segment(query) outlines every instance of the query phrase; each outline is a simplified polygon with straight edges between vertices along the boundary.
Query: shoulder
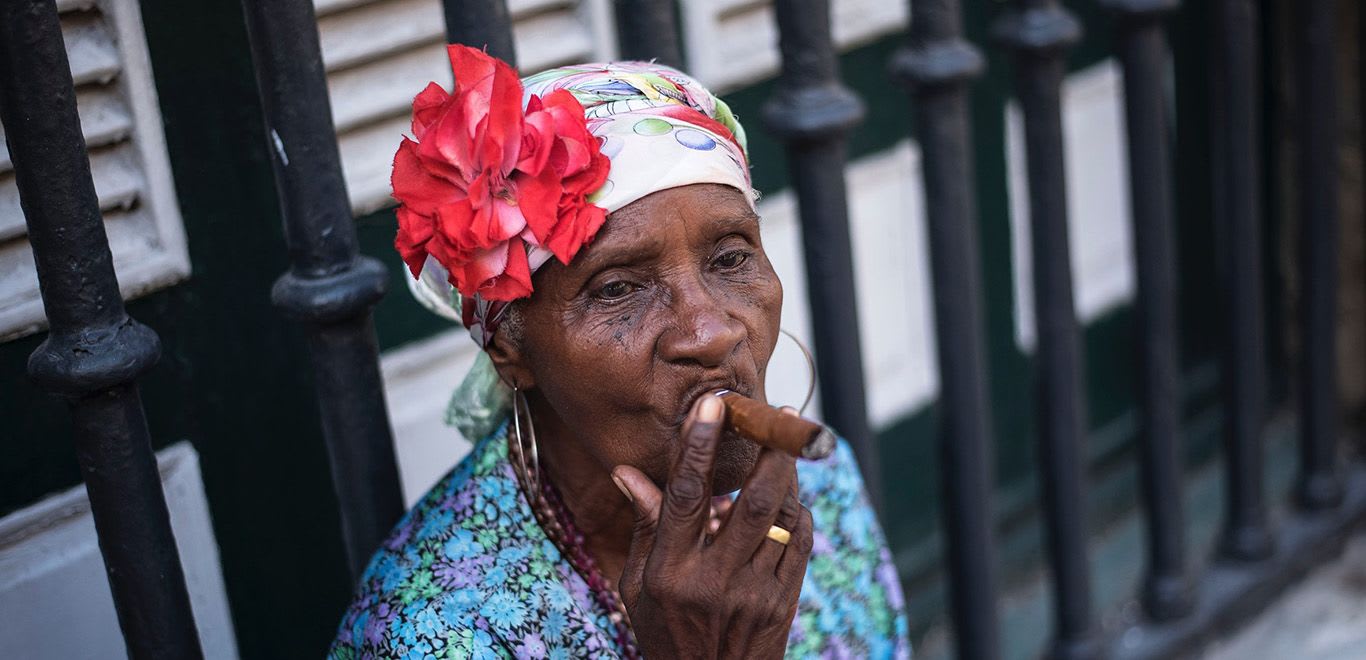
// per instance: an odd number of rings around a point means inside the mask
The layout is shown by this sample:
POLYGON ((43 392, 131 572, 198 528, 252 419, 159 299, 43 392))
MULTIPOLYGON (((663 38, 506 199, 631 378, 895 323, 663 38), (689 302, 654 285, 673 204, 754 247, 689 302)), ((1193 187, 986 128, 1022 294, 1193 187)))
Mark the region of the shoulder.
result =
POLYGON ((902 589, 883 532, 868 498, 856 459, 847 443, 841 439, 832 457, 819 461, 798 461, 799 489, 802 503, 811 511, 813 520, 813 548, 801 594, 789 652, 798 658, 833 653, 839 656, 851 654, 877 658, 908 657, 909 651, 902 589))
POLYGON ((797 466, 800 497, 803 504, 811 510, 817 531, 829 534, 837 533, 846 540, 859 541, 863 545, 873 543, 878 546, 885 545, 868 497, 856 458, 847 442, 840 438, 832 455, 819 461, 798 461, 797 466))
POLYGON ((487 620, 478 613, 491 594, 487 585, 491 573, 505 572, 507 562, 499 559, 507 548, 527 545, 528 539, 520 531, 515 484, 502 474, 494 435, 476 444, 466 457, 403 516, 368 564, 338 631, 329 658, 422 656, 423 652, 439 654, 448 648, 463 647, 465 657, 500 657, 505 655, 487 620))
POLYGON ((594 607, 586 586, 545 536, 521 494, 506 455, 505 434, 496 433, 476 445, 471 454, 407 513, 371 561, 342 621, 329 658, 443 656, 486 658, 536 655, 555 650, 550 636, 581 635, 596 630, 594 607))
POLYGON ((886 548, 886 543, 865 489, 857 461, 847 442, 840 438, 834 452, 830 457, 817 461, 797 461, 800 500, 812 512, 815 536, 813 559, 825 554, 838 552, 842 554, 859 556, 868 554, 877 555, 886 548))

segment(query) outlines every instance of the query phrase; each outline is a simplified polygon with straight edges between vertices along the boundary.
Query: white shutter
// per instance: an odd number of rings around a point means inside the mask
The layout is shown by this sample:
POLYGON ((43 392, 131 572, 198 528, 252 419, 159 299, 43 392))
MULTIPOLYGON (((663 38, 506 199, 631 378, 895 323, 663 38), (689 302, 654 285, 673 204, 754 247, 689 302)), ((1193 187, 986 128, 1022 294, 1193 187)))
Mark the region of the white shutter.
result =
MULTIPOLYGON (((431 80, 450 88, 452 79, 444 47, 444 21, 440 0, 314 0, 343 168, 354 213, 363 214, 391 204, 389 181, 392 158, 402 135, 408 132, 412 98, 431 80)), ((575 62, 608 60, 616 55, 615 39, 608 0, 512 0, 509 5, 519 63, 524 74, 575 62)))
MULTIPOLYGON (((777 29, 771 0, 685 0, 681 3, 684 39, 691 74, 718 94, 777 74, 780 64, 777 29)), ((838 50, 846 50, 903 28, 907 25, 909 6, 907 0, 831 0, 832 37, 838 50)))
MULTIPOLYGON (((81 126, 90 154, 91 168, 123 296, 128 299, 162 287, 188 276, 190 268, 183 227, 175 195, 137 0, 58 0, 62 29, 77 93, 81 126)), ((45 325, 36 274, 9 155, 7 150, 0 154, 0 341, 38 331, 45 325)))

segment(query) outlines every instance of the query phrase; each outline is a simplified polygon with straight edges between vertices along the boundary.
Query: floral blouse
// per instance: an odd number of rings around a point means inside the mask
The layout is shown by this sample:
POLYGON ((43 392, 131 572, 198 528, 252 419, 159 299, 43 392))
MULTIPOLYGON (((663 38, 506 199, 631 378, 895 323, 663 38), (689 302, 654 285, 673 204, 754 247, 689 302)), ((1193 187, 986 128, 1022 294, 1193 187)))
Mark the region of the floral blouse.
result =
MULTIPOLYGON (((343 660, 371 658, 614 658, 619 652, 609 614, 594 599, 587 584, 544 533, 522 493, 509 460, 505 425, 483 441, 406 514, 368 565, 328 655, 343 660)), ((788 658, 910 658, 902 593, 884 538, 865 496, 852 452, 842 440, 833 456, 820 462, 798 461, 800 499, 814 517, 814 543, 788 643, 788 658)))

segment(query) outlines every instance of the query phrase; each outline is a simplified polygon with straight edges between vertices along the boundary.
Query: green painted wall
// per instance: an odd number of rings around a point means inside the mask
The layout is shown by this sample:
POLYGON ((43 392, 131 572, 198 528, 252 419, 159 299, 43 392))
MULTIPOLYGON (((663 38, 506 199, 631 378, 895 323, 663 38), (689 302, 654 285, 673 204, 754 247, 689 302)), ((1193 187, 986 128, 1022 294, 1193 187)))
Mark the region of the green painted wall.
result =
MULTIPOLYGON (((315 657, 328 641, 349 592, 336 513, 300 329, 280 319, 268 302, 269 286, 287 265, 238 0, 203 0, 191 11, 173 0, 143 0, 142 8, 194 270, 189 281, 131 303, 130 313, 159 332, 166 347, 161 363, 143 382, 144 398, 157 447, 187 438, 199 451, 242 654, 251 658, 315 657)), ((1011 89, 1009 61, 988 45, 989 71, 974 87, 972 108, 989 364, 1003 524, 1032 503, 1034 482, 1031 360, 1015 347, 1002 109, 1011 89)), ((1202 3, 1188 3, 1174 21, 1176 116, 1198 119, 1176 127, 1183 365, 1187 374, 1186 408, 1190 418, 1209 414, 1214 402, 1213 352, 1217 342, 1217 304, 1210 216, 1208 144, 1204 121, 1206 23, 1202 3)), ((0 430, 0 515, 78 482, 64 405, 33 389, 23 377, 24 363, 42 335, 0 345, 0 416, 9 421, 0 430)), ((880 438, 887 467, 913 465, 918 479, 886 479, 897 487, 886 494, 889 534, 908 573, 933 565, 937 552, 936 414, 932 405, 883 430, 880 438)), ((1132 313, 1123 307, 1090 325, 1084 337, 1089 418, 1096 461, 1126 460, 1134 428, 1132 313)), ((869 103, 869 120, 850 137, 853 158, 881 151, 911 134, 910 100, 886 74, 886 62, 902 37, 898 34, 855 49, 840 60, 846 81, 869 103)), ((409 299, 390 246, 395 226, 391 212, 379 212, 357 220, 363 250, 391 264, 395 284, 376 312, 381 346, 394 347, 449 327, 409 299)), ((726 96, 743 121, 750 121, 755 185, 768 194, 788 185, 781 148, 757 126, 758 108, 774 89, 768 81, 726 96)), ((1085 41, 1072 52, 1068 65, 1077 70, 1110 56, 1110 21, 1090 2, 1070 4, 1088 29, 1085 41)), ((989 26, 1001 3, 969 0, 964 13, 970 40, 990 45, 989 26)), ((937 591, 921 599, 917 629, 943 608, 937 591)), ((1192 461, 1209 457, 1215 435, 1192 436, 1192 461)), ((1277 318, 1279 278, 1272 272, 1267 280, 1269 318, 1277 318)), ((1271 364, 1283 364, 1277 333, 1269 332, 1271 364)), ((1031 550, 1004 558, 1016 566, 1031 550)))

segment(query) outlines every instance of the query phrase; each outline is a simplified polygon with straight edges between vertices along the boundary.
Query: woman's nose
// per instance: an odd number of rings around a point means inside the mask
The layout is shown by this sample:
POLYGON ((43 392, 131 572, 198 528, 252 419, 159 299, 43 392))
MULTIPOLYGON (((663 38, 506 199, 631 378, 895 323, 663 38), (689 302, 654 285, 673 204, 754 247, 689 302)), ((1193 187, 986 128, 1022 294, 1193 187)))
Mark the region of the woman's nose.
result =
POLYGON ((676 296, 672 308, 675 315, 675 324, 661 336, 660 345, 661 357, 670 362, 693 362, 708 368, 721 366, 745 337, 745 329, 738 319, 727 313, 726 308, 705 291, 704 287, 698 287, 676 296))

